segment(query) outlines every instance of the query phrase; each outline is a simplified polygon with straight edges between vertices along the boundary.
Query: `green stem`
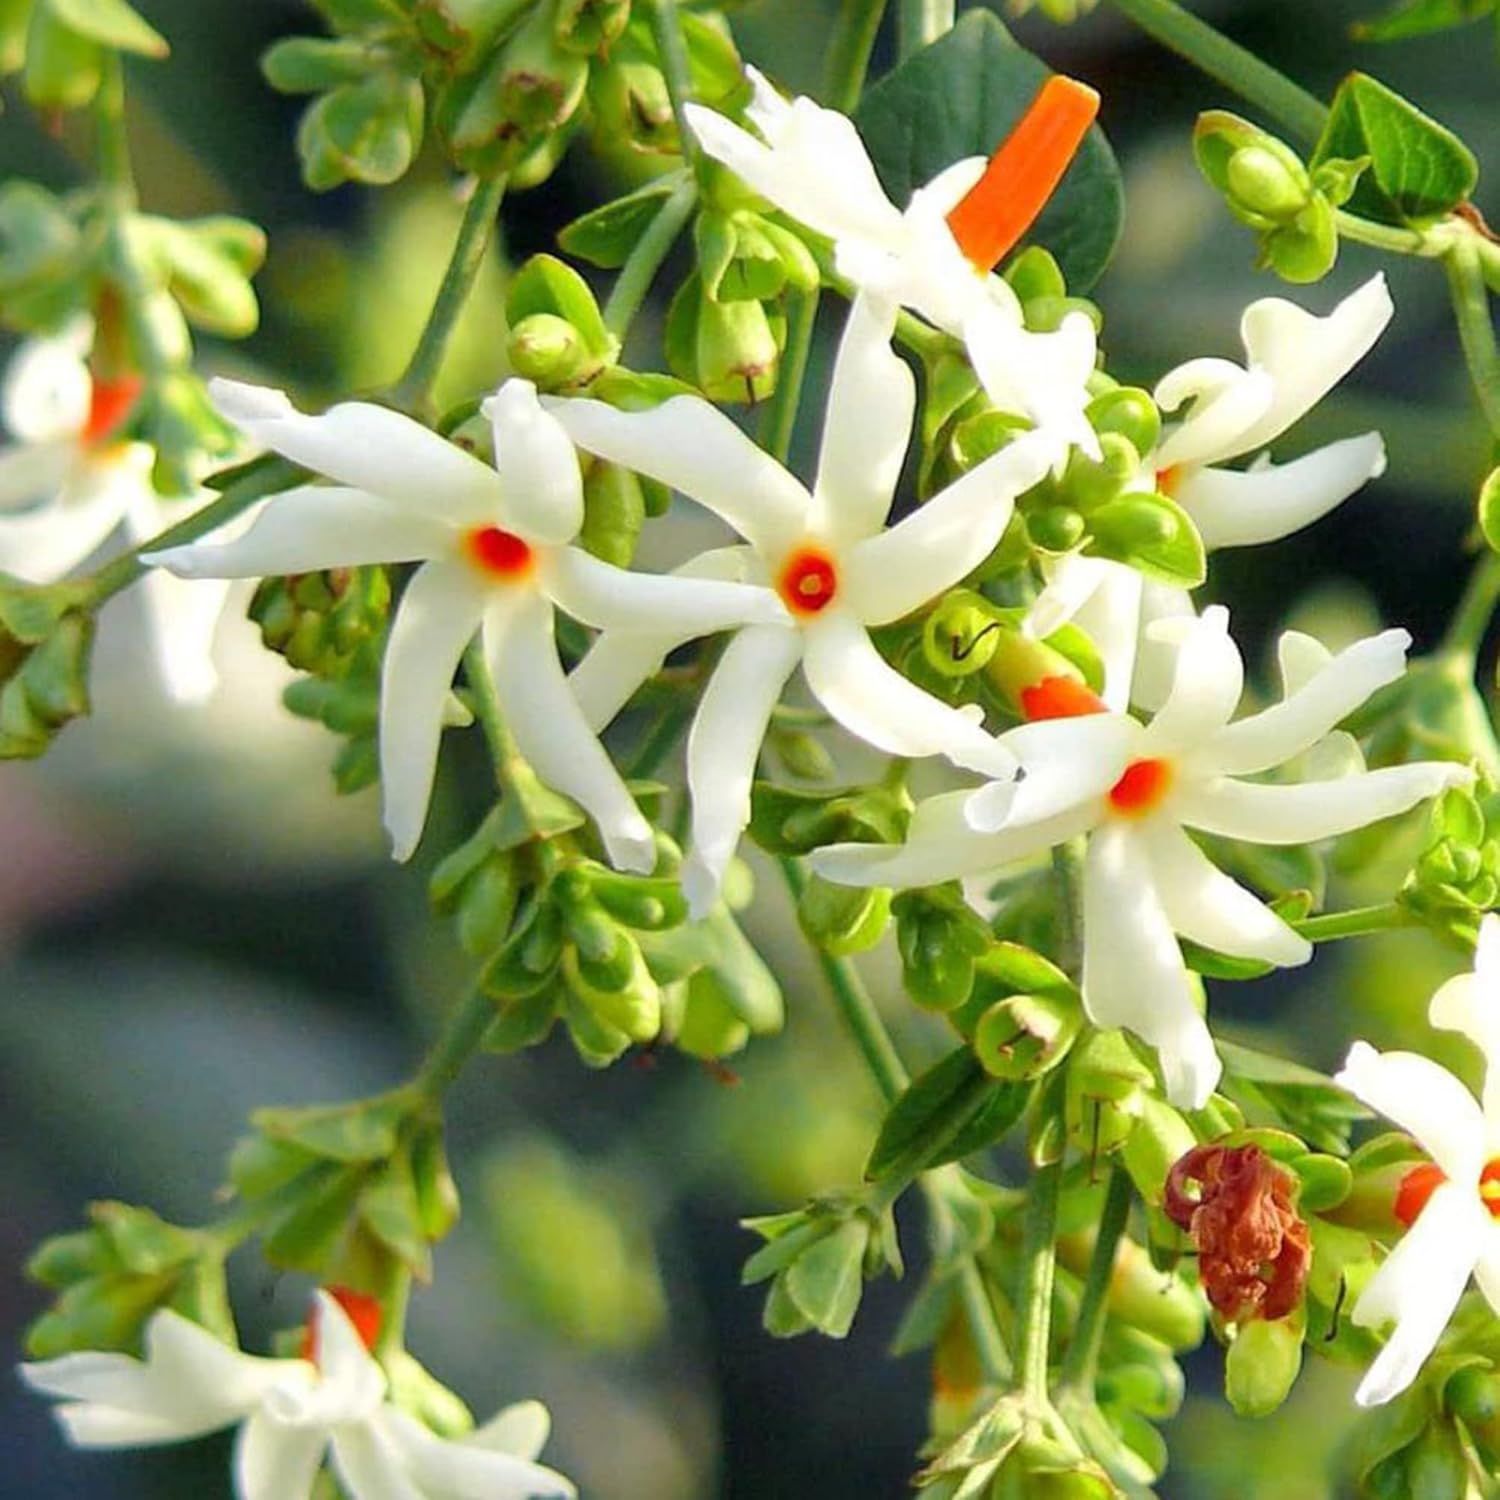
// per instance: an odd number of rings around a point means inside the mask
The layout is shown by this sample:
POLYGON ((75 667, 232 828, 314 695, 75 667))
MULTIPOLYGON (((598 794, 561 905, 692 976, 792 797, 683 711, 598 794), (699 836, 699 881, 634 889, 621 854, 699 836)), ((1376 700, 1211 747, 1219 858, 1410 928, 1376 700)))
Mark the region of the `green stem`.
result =
POLYGON ((1404 908, 1393 902, 1302 918, 1289 924, 1302 936, 1314 942, 1322 942, 1364 935, 1413 925, 1413 920, 1404 908))
POLYGON ((622 342, 664 262, 691 215, 697 199, 696 184, 690 176, 685 178, 664 202, 644 234, 632 249, 616 280, 604 307, 603 318, 609 332, 622 342))
POLYGON ((511 789, 512 768, 522 759, 519 747, 503 717, 493 678, 480 640, 476 638, 466 649, 464 656, 465 679, 469 687, 475 715, 481 725, 491 756, 497 781, 502 792, 511 789))
POLYGON ((965 1255, 959 1265, 958 1274, 959 1297, 985 1384, 999 1388, 1010 1382, 1014 1374, 1014 1367, 1007 1350, 983 1276, 972 1255, 965 1255))
POLYGON ((1095 1378, 1106 1319, 1106 1304, 1120 1241, 1127 1223, 1131 1199, 1131 1182, 1127 1173, 1116 1165, 1111 1175, 1071 1340, 1059 1374, 1059 1385, 1072 1387, 1086 1397, 1093 1399, 1095 1378))
POLYGON ((898 18, 898 52, 902 60, 935 41, 954 27, 956 16, 956 0, 901 0, 898 18))
POLYGON ((1478 249, 1467 239, 1460 239, 1450 246, 1444 258, 1453 308, 1467 365, 1479 404, 1496 442, 1500 444, 1500 352, 1478 249))
POLYGON ((266 455, 239 468, 234 479, 214 501, 139 546, 119 556, 77 585, 83 607, 94 608, 139 580, 149 570, 141 556, 194 542, 237 517, 258 501, 293 487, 305 477, 305 470, 276 455, 266 455))
POLYGON ((860 100, 873 48, 885 13, 887 0, 842 0, 829 48, 824 95, 829 106, 845 114, 852 114, 860 100))
POLYGON ((484 262, 506 187, 505 176, 477 180, 463 216, 450 259, 418 343, 404 372, 391 394, 395 406, 413 415, 427 415, 431 396, 448 343, 484 262))
POLYGON ((1158 41, 1259 108, 1308 144, 1318 141, 1329 114, 1322 102, 1246 49, 1233 42, 1171 0, 1111 0, 1115 7, 1158 41))
POLYGON ((675 0, 649 0, 647 12, 652 33, 657 46, 662 73, 668 92, 677 126, 684 158, 697 171, 701 154, 685 113, 685 105, 694 98, 690 67, 675 0))
POLYGON ((776 389, 768 405, 761 434, 762 446, 778 461, 785 463, 789 453, 809 358, 819 299, 818 289, 793 294, 789 298, 787 337, 781 358, 776 389))
POLYGON ((411 1092, 426 1102, 436 1104, 479 1048, 496 1015, 495 1004, 481 991, 476 989, 452 1010, 411 1082, 411 1092))
MULTIPOLYGON (((1335 219, 1339 237, 1392 253, 1424 257, 1434 257, 1443 255, 1451 242, 1451 234, 1435 232, 1438 226, 1426 231, 1380 224, 1342 210, 1335 210, 1335 219)), ((1444 229, 1452 221, 1444 221, 1444 229)))
POLYGON ((1059 1160, 1034 1169, 1025 1208, 1016 1309, 1020 1324, 1018 1369, 1020 1393, 1034 1413, 1045 1412, 1048 1401, 1048 1360, 1056 1253, 1056 1225, 1062 1166, 1059 1160))
POLYGON ((941 1111, 921 1133, 919 1138, 874 1183, 871 1198, 871 1205, 878 1210, 889 1206, 916 1180, 964 1129, 993 1094, 998 1084, 987 1075, 980 1073, 946 1101, 941 1111))
POLYGON ((625 770, 626 780, 651 778, 661 762, 672 749, 693 715, 695 704, 693 697, 684 696, 666 707, 639 746, 625 770))
POLYGON ((1053 871, 1058 894, 1057 911, 1059 954, 1059 967, 1076 981, 1081 977, 1083 941, 1082 895, 1084 848, 1083 840, 1076 839, 1054 847, 1052 854, 1053 871))
POLYGON ((95 101, 98 176, 108 186, 120 209, 129 212, 136 207, 137 197, 130 160, 126 122, 123 67, 119 53, 106 50, 101 82, 95 101))
POLYGON ((1472 676, 1481 644, 1500 599, 1500 556, 1487 548, 1474 566, 1439 647, 1438 654, 1450 657, 1461 665, 1466 676, 1472 676))

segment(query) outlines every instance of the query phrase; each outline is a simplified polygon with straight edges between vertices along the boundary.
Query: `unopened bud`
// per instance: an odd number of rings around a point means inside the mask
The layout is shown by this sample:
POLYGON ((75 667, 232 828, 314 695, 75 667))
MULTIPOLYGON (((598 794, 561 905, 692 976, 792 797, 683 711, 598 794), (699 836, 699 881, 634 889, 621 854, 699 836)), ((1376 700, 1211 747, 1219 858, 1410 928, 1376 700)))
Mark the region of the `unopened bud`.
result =
POLYGON ((603 51, 622 34, 630 18, 631 0, 558 0, 553 28, 555 38, 560 46, 570 51, 586 55, 603 51))
POLYGON ((1493 1471, 1500 1466, 1500 1375, 1492 1368, 1469 1366, 1455 1373, 1444 1386, 1443 1401, 1447 1409, 1461 1419, 1487 1470, 1493 1471))
POLYGON ((954 590, 943 597, 928 616, 923 628, 923 653, 926 660, 940 675, 963 678, 984 669, 994 655, 1002 629, 995 608, 981 596, 968 590, 954 590))
POLYGON ((1226 185, 1233 200, 1247 212, 1277 222, 1293 217, 1306 205, 1312 186, 1300 162, 1289 163, 1284 156, 1261 145, 1251 145, 1233 153, 1226 166, 1226 185))
POLYGON ((1028 719, 1047 717, 1071 716, 1075 713, 1103 711, 1103 704, 1089 688, 1080 669, 1052 647, 1017 630, 996 630, 994 637, 996 643, 986 668, 986 679, 1021 716, 1028 719), (1075 685, 1078 702, 1070 713, 1033 712, 1029 703, 1038 689, 1054 683, 1075 685))
POLYGON ((1026 516, 1027 532, 1034 546, 1043 551, 1060 555, 1073 551, 1087 532, 1087 523, 1080 511, 1068 505, 1045 505, 1029 511, 1026 516))
POLYGON ((601 362, 589 349, 581 333, 571 324, 556 315, 540 313, 523 319, 511 329, 507 350, 508 360, 513 373, 534 382, 540 389, 550 392, 584 384, 602 367, 601 362))
MULTIPOLYGON (((1300 1307, 1296 1316, 1272 1320, 1254 1319, 1241 1324, 1225 1359, 1225 1395, 1238 1417, 1265 1417, 1278 1409, 1287 1398, 1301 1368, 1305 1317, 1300 1307)), ((1414 1489, 1411 1493, 1425 1495, 1432 1493, 1425 1489, 1414 1489)))
POLYGON ((1074 996, 1061 994, 1042 995, 1013 995, 992 1004, 977 1021, 972 1044, 976 1056, 990 1076, 1010 1080, 1025 1080, 1038 1077, 1056 1067, 1067 1054, 1083 1025, 1082 1006, 1074 996))
POLYGON ((838 885, 813 875, 808 881, 798 902, 798 919, 806 935, 823 950, 836 956, 847 956, 873 946, 883 934, 890 916, 892 895, 891 890, 878 887, 865 889, 838 885))
POLYGON ((1134 387, 1119 387, 1093 400, 1086 409, 1086 417, 1099 435, 1117 434, 1128 440, 1137 455, 1144 456, 1153 452, 1160 440, 1162 422, 1155 402, 1147 391, 1134 387))

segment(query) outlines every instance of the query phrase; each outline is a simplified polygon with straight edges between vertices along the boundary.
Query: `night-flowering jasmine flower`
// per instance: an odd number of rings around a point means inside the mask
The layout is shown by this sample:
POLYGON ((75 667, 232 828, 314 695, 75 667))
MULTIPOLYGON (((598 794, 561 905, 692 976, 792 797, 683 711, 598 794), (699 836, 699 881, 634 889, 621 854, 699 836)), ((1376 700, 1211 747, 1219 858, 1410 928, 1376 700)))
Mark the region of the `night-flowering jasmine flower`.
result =
POLYGON ((684 639, 777 615, 760 592, 736 583, 635 573, 612 566, 573 546, 584 518, 578 457, 562 426, 542 409, 530 382, 509 380, 481 407, 494 429, 495 468, 395 411, 363 402, 342 403, 318 417, 301 414, 280 391, 216 379, 209 389, 222 413, 261 444, 334 480, 277 495, 243 537, 224 545, 187 545, 147 558, 183 577, 257 577, 365 564, 419 562, 393 618, 383 666, 379 746, 385 822, 396 859, 409 858, 420 838, 434 775, 445 706, 459 657, 479 630, 509 729, 542 780, 578 801, 597 823, 612 861, 620 868, 648 872, 656 859, 652 831, 567 687, 554 639, 554 605, 592 627, 670 630, 684 639))
MULTIPOLYGON (((687 770, 693 805, 693 849, 683 869, 684 886, 696 912, 710 908, 748 818, 751 783, 762 740, 783 687, 800 662, 814 697, 853 735, 892 755, 941 756, 999 779, 1014 773, 1015 759, 979 724, 979 709, 952 709, 918 688, 881 659, 867 631, 900 618, 960 580, 990 553, 1007 526, 1016 496, 1042 476, 1047 456, 1033 434, 1025 436, 979 465, 889 530, 883 528, 899 477, 916 405, 913 376, 889 345, 891 320, 861 301, 850 314, 831 379, 819 467, 812 491, 748 439, 722 412, 695 396, 677 397, 648 412, 626 413, 592 400, 552 400, 547 405, 581 448, 672 486, 728 521, 750 544, 706 554, 681 571, 687 575, 745 578, 776 613, 774 620, 745 627, 730 643, 707 686, 688 739, 687 770)), ((593 725, 604 725, 682 639, 683 632, 607 631, 576 670, 572 683, 593 725)))
POLYGON ((833 242, 836 270, 864 297, 909 308, 938 328, 962 340, 990 399, 1003 410, 1027 414, 1047 436, 1056 462, 1073 442, 1094 450, 1096 438, 1083 415, 1096 357, 1096 330, 1087 315, 1073 311, 1051 334, 1027 331, 1015 292, 991 271, 1033 223, 1060 181, 1098 111, 1098 94, 1072 79, 1053 77, 988 163, 981 157, 960 160, 915 193, 904 212, 890 201, 851 119, 804 96, 788 101, 752 67, 753 100, 746 111, 760 138, 704 106, 687 105, 689 122, 704 148, 771 203, 833 242))
POLYGON ((1481 924, 1473 971, 1450 980, 1435 993, 1428 1012, 1432 1025, 1464 1034, 1478 1046, 1486 1062, 1485 1080, 1480 1102, 1452 1073, 1427 1057, 1403 1051, 1380 1053, 1364 1042, 1356 1042, 1335 1081, 1412 1134, 1433 1160, 1415 1168, 1401 1181, 1393 1211, 1408 1230, 1363 1289, 1352 1312, 1355 1323, 1372 1329, 1394 1322, 1390 1337, 1356 1392, 1357 1403, 1369 1407, 1392 1399, 1412 1383, 1449 1321, 1472 1275, 1493 1309, 1500 1315, 1500 1028, 1500 918, 1492 913, 1481 924))
MULTIPOLYGON (((132 547, 148 541, 211 497, 201 494, 168 499, 158 494, 150 480, 155 456, 149 445, 119 435, 143 386, 134 374, 106 380, 91 372, 87 360, 93 329, 84 319, 53 338, 32 340, 22 346, 8 368, 0 392, 0 417, 17 442, 0 448, 0 570, 32 583, 47 584, 67 576, 120 530, 132 547)), ((228 596, 228 584, 215 581, 190 584, 166 575, 148 575, 142 585, 153 650, 164 686, 179 702, 199 702, 218 685, 211 653, 214 633, 228 596)))
POLYGON ((854 885, 909 887, 980 875, 1085 835, 1083 997, 1092 1018, 1101 1026, 1127 1028, 1158 1050, 1169 1099, 1181 1107, 1202 1107, 1222 1070, 1176 940, 1176 934, 1225 954, 1287 967, 1308 961, 1312 946, 1260 900, 1215 867, 1185 829, 1263 844, 1292 846, 1340 834, 1405 810, 1426 797, 1472 778, 1470 770, 1450 763, 1422 762, 1297 785, 1240 779, 1275 769, 1319 744, 1344 717, 1403 671, 1409 635, 1396 629, 1351 645, 1272 707, 1231 723, 1243 686, 1243 664, 1221 607, 1177 623, 1175 671, 1169 695, 1148 723, 1106 707, 1068 679, 1028 697, 1031 722, 1000 737, 1023 764, 1019 785, 944 794, 919 804, 904 846, 832 845, 810 856, 814 869, 829 879, 854 885))
MULTIPOLYGON (((1166 493, 1187 511, 1208 550, 1257 544, 1285 537, 1316 521, 1385 470, 1385 449, 1379 434, 1369 433, 1332 443, 1284 465, 1272 465, 1263 450, 1322 399, 1371 348, 1392 317, 1393 307, 1383 275, 1377 275, 1322 317, 1280 298, 1262 298, 1246 308, 1241 325, 1246 365, 1219 358, 1194 359, 1169 372, 1156 386, 1155 400, 1165 414, 1188 408, 1143 462, 1126 491, 1166 493), (1236 458, 1257 453, 1261 456, 1243 471, 1221 467, 1236 458)), ((1186 591, 1148 580, 1124 564, 1072 553, 1054 563, 1028 623, 1032 632, 1044 637, 1072 618, 1085 628, 1102 628, 1117 645, 1137 638, 1110 627, 1110 621, 1139 614, 1143 627, 1158 619, 1192 612, 1186 591)), ((1141 654, 1132 697, 1145 707, 1157 706, 1170 682, 1170 656, 1155 650, 1143 628, 1139 637, 1141 654)), ((1111 662, 1112 707, 1125 707, 1119 693, 1130 681, 1129 662, 1111 662)))
POLYGON ((482 1496, 486 1500, 562 1500, 577 1493, 567 1478, 534 1461, 549 1431, 546 1410, 533 1401, 506 1409, 488 1424, 456 1441, 444 1440, 387 1400, 387 1379, 338 1299, 322 1291, 316 1296, 312 1358, 276 1359, 245 1355, 170 1309, 156 1312, 146 1326, 144 1361, 114 1353, 77 1353, 20 1368, 32 1389, 62 1399, 55 1414, 73 1445, 88 1448, 159 1447, 238 1425, 233 1464, 237 1500, 308 1500, 325 1459, 352 1500, 447 1500, 482 1496))

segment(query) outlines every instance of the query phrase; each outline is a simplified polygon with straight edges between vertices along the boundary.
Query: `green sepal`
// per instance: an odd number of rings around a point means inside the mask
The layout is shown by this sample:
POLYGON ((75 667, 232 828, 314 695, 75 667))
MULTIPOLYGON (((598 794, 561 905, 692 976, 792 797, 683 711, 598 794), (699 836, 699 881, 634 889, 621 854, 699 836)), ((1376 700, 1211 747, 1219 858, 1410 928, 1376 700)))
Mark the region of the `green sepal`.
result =
POLYGON ((868 1221, 856 1216, 844 1221, 798 1256, 777 1278, 789 1300, 806 1321, 806 1326, 838 1340, 848 1335, 862 1298, 865 1258, 871 1233, 868 1221))
POLYGON ((879 785, 814 790, 785 787, 758 780, 752 789, 752 811, 749 833, 760 847, 776 855, 800 855, 826 844, 845 842, 898 843, 905 835, 911 812, 910 797, 902 790, 879 785))
POLYGON ((1127 563, 1148 577, 1180 588, 1196 588, 1206 578, 1206 556, 1202 541, 1186 510, 1162 494, 1130 494, 1101 506, 1088 517, 1092 540, 1088 550, 1095 555, 1127 563))
POLYGON ((107 48, 158 59, 167 56, 170 50, 166 39, 152 27, 124 0, 37 0, 40 5, 49 7, 57 20, 78 34, 107 48))
POLYGON ((302 1107, 262 1108, 251 1115, 252 1126, 274 1142, 299 1149, 321 1159, 342 1163, 363 1163, 386 1159, 396 1149, 400 1124, 409 1110, 409 1102, 403 1095, 394 1094, 346 1103, 302 1107))
POLYGON ((263 76, 273 89, 286 94, 318 93, 361 80, 371 71, 372 51, 365 42, 354 38, 331 38, 296 36, 279 39, 262 55, 260 65, 263 76))
POLYGON ((24 87, 27 99, 40 110, 81 108, 92 102, 102 81, 105 52, 100 43, 64 23, 46 0, 35 0, 30 16, 26 42, 24 87))
POLYGON ((512 329, 524 319, 539 314, 552 314, 577 328, 591 354, 605 363, 612 362, 618 353, 618 341, 608 332, 593 293, 580 275, 563 261, 552 255, 538 254, 528 259, 510 280, 506 298, 506 320, 512 329))
POLYGON ((836 884, 813 874, 808 879, 797 903, 798 922, 811 942, 834 956, 848 956, 874 946, 883 935, 890 916, 892 894, 888 889, 855 887, 836 884))
POLYGON ((347 181, 386 186, 404 176, 419 149, 423 133, 424 97, 419 81, 398 74, 382 72, 323 94, 304 113, 297 132, 297 144, 306 186, 316 191, 327 191, 347 181))
POLYGON ((404 1143, 372 1172, 360 1191, 357 1211, 362 1226, 421 1282, 431 1279, 431 1252, 409 1146, 404 1143))
POLYGON ((604 269, 619 269, 669 200, 687 178, 680 171, 654 179, 628 194, 589 212, 572 221, 559 232, 558 244, 568 254, 604 269))
POLYGON ((966 903, 957 883, 906 892, 895 898, 891 908, 897 922, 897 940, 906 990, 918 1004, 937 1010, 950 1010, 966 1001, 974 985, 975 960, 987 950, 993 940, 988 926, 966 903))
POLYGON ((310 1173, 303 1188, 291 1204, 268 1225, 260 1241, 266 1259, 278 1267, 320 1275, 347 1234, 368 1169, 363 1164, 343 1166, 330 1161, 322 1163, 310 1173))

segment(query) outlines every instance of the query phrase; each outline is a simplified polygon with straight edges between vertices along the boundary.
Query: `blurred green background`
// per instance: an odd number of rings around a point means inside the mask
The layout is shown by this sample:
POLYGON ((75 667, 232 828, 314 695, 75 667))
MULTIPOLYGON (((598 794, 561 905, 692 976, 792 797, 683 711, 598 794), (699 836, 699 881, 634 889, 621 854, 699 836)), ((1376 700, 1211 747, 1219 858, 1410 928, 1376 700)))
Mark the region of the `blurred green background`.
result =
MULTIPOLYGON (((136 600, 115 605, 96 661, 97 713, 69 731, 47 763, 0 770, 0 1345, 12 1349, 41 1302, 19 1267, 39 1237, 74 1226, 87 1199, 121 1196, 188 1222, 211 1213, 224 1153, 255 1104, 339 1099, 396 1082, 467 978, 466 962, 425 909, 423 872, 482 812, 485 774, 474 745, 450 745, 423 855, 405 871, 383 858, 373 794, 337 801, 326 773, 334 744, 279 708, 280 670, 242 620, 222 634, 227 688, 204 710, 169 709, 142 662, 136 600)), ((597 1500, 900 1496, 923 1434, 926 1368, 883 1356, 906 1292, 874 1285, 850 1342, 777 1344, 759 1331, 760 1291, 738 1288, 743 1215, 779 1209, 856 1177, 879 1107, 800 950, 773 878, 765 878, 751 923, 787 986, 790 1026, 718 1076, 673 1054, 588 1074, 560 1037, 534 1055, 480 1061, 453 1093, 452 1143, 467 1213, 412 1310, 412 1347, 481 1412, 531 1393, 550 1403, 557 1428, 549 1457, 597 1500)), ((168 63, 131 69, 134 144, 147 207, 183 215, 230 208, 269 229, 262 332, 246 346, 204 348, 205 364, 289 386, 312 403, 396 375, 430 301, 460 208, 440 164, 430 157, 394 191, 309 194, 299 184, 291 141, 299 106, 263 86, 255 59, 276 36, 318 28, 309 8, 289 0, 138 0, 175 47, 168 63)), ((1433 643, 1456 591, 1485 437, 1471 411, 1440 277, 1429 266, 1391 265, 1397 321, 1354 378, 1283 444, 1285 453, 1377 425, 1392 449, 1389 474, 1311 533, 1222 560, 1215 577, 1254 667, 1264 668, 1269 633, 1292 618, 1335 641, 1387 620, 1433 643)), ((1126 240, 1098 296, 1113 373, 1145 382, 1192 354, 1238 355, 1238 309, 1279 287, 1251 270, 1252 244, 1196 177, 1187 141, 1196 110, 1236 103, 1104 11, 1068 30, 1028 17, 1017 33, 1054 66, 1095 83, 1129 184, 1126 240)), ((1384 51, 1351 43, 1347 25, 1379 0, 1205 0, 1194 7, 1324 95, 1350 66, 1376 72, 1500 161, 1500 67, 1484 28, 1384 51)), ((1168 1494, 1198 1500, 1320 1500, 1340 1492, 1328 1475, 1347 1426, 1349 1380, 1317 1367, 1271 1427, 1237 1422, 1216 1398, 1220 1358, 1211 1348, 1191 1362, 1193 1397, 1173 1428, 1168 1494)), ((1215 1018, 1328 1066, 1356 1033, 1382 1044, 1420 1036, 1426 995, 1455 961, 1413 936, 1324 955, 1310 970, 1219 992, 1215 1018)), ((67 1453, 40 1404, 0 1377, 0 1491, 18 1497, 213 1497, 229 1494, 224 1444, 114 1458, 67 1453)), ((444 383, 451 394, 493 383, 503 372, 502 267, 549 245, 558 226, 609 192, 604 171, 581 144, 551 183, 506 204, 506 243, 473 301, 444 383)), ((732 13, 744 54, 790 88, 817 85, 834 0, 749 0, 732 13)), ((12 98, 0 120, 0 171, 65 186, 81 172, 71 132, 54 135, 12 98)), ((234 1291, 247 1342, 300 1317, 303 1291, 246 1259, 234 1291)), ((1349 248, 1331 280, 1301 295, 1320 312, 1380 265, 1373 253, 1349 248)), ((890 1014, 916 1059, 940 1042, 893 1002, 890 1014)), ((885 1000, 896 1001, 888 954, 868 967, 885 1000)), ((633 364, 659 365, 644 319, 633 364)), ((1479 204, 1500 219, 1500 198, 1482 184, 1479 204)))

